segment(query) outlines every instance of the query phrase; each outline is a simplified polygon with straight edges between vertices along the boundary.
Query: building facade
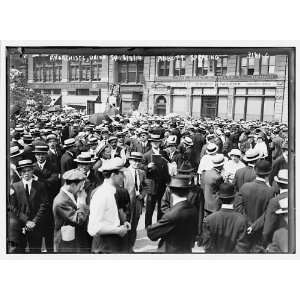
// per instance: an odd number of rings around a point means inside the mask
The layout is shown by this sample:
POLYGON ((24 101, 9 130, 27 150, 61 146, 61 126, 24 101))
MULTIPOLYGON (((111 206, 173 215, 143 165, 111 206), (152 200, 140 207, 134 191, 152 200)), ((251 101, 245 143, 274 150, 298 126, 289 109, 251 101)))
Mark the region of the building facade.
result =
POLYGON ((95 56, 91 57, 51 56, 31 56, 27 59, 28 85, 33 89, 50 95, 54 98, 61 96, 62 104, 87 109, 88 113, 96 112, 94 103, 112 101, 116 101, 114 95, 119 96, 123 113, 138 109, 139 111, 162 115, 176 113, 186 116, 215 118, 219 117, 236 120, 244 119, 249 120, 274 121, 287 122, 288 118, 288 57, 284 55, 269 56, 253 55, 229 55, 209 56, 197 55, 163 56, 119 57, 111 56, 101 57, 95 56))

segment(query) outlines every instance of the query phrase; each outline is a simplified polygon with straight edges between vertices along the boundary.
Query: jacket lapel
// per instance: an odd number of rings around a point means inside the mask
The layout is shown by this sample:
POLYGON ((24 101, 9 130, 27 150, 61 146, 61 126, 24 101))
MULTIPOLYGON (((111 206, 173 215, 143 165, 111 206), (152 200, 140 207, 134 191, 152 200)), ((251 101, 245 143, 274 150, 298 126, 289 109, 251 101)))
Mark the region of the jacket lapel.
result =
POLYGON ((36 192, 36 182, 34 181, 32 181, 32 184, 29 197, 29 201, 31 204, 35 196, 36 192))

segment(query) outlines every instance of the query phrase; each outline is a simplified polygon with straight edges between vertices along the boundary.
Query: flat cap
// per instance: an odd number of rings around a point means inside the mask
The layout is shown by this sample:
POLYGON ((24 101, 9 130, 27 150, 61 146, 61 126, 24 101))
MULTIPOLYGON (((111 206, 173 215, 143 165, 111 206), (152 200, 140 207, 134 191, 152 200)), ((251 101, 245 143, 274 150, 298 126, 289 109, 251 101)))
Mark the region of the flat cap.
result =
POLYGON ((68 171, 66 171, 63 175, 63 179, 65 180, 69 180, 73 181, 78 180, 82 180, 86 179, 86 175, 85 177, 84 173, 77 169, 72 169, 68 171))

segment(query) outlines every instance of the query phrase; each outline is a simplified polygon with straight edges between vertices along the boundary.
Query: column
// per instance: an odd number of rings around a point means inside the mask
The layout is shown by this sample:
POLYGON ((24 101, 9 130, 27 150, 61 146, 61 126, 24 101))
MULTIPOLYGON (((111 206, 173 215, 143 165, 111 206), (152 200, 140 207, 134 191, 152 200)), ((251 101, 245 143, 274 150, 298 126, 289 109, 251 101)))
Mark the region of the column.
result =
POLYGON ((33 59, 32 55, 29 55, 28 58, 28 83, 33 83, 33 59))
POLYGON ((186 99, 187 103, 186 108, 187 106, 187 112, 188 116, 192 116, 192 91, 191 87, 188 87, 186 91, 186 99))
POLYGON ((255 58, 254 65, 254 75, 260 75, 260 66, 261 58, 259 57, 257 58, 255 58))
POLYGON ((232 87, 231 86, 228 90, 228 99, 227 114, 227 118, 229 119, 233 119, 233 111, 234 95, 234 88, 232 87))
POLYGON ((193 75, 193 59, 192 61, 191 55, 187 55, 186 57, 185 64, 185 75, 188 76, 192 77, 193 75))
POLYGON ((170 63, 169 72, 169 76, 172 77, 174 76, 174 64, 175 60, 171 60, 170 63))
POLYGON ((61 77, 62 75, 62 80, 60 81, 64 82, 68 82, 69 80, 68 76, 69 74, 69 69, 68 71, 69 67, 68 69, 69 64, 67 60, 65 59, 63 59, 62 62, 62 72, 61 77))
POLYGON ((169 91, 167 95, 166 93, 166 113, 167 115, 171 113, 171 94, 169 91))

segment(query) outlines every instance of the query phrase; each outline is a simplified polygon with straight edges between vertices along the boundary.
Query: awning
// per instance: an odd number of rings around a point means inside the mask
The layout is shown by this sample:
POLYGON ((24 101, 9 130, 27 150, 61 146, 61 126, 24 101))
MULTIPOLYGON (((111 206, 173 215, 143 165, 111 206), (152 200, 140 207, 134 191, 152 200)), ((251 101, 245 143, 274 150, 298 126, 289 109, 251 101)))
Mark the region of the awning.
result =
POLYGON ((65 95, 67 96, 62 96, 62 105, 75 106, 87 106, 87 101, 96 101, 96 100, 98 96, 96 95, 84 95, 80 96, 74 95, 65 95))
POLYGON ((59 105, 61 105, 61 101, 58 100, 61 100, 61 96, 63 95, 58 94, 60 95, 52 95, 50 96, 51 100, 50 106, 59 105))

